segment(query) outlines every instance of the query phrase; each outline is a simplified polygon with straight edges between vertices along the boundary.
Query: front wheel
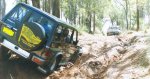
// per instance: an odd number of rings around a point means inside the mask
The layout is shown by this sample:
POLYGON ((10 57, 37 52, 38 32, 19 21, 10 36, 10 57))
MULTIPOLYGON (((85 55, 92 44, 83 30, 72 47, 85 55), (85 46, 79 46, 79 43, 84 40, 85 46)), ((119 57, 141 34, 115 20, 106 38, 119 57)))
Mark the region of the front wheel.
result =
POLYGON ((75 63, 78 58, 82 55, 82 48, 80 47, 78 47, 78 50, 74 52, 74 53, 70 58, 69 62, 75 63))
POLYGON ((0 46, 0 59, 6 61, 8 60, 11 55, 10 56, 9 49, 3 46, 0 46))

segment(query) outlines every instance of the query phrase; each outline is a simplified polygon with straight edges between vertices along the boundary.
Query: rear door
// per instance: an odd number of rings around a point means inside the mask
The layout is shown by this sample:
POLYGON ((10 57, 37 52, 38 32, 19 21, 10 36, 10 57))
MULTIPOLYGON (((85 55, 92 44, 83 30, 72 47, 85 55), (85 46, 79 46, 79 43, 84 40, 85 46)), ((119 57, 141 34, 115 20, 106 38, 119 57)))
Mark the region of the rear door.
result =
POLYGON ((29 14, 29 10, 28 10, 24 7, 20 5, 17 6, 8 13, 2 20, 4 24, 1 28, 1 33, 4 37, 6 39, 12 42, 13 43, 17 44, 15 40, 16 40, 16 33, 19 27, 21 27, 23 23, 23 21, 25 18, 23 17, 28 17, 25 15, 29 14))

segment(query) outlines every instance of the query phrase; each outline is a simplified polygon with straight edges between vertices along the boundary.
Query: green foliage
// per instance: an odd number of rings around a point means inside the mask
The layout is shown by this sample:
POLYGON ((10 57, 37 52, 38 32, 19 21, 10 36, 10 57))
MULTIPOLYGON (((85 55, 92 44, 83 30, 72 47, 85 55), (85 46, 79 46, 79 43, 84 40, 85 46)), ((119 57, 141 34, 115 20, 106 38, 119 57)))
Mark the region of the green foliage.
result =
POLYGON ((77 28, 80 34, 81 33, 82 34, 84 32, 88 32, 88 30, 85 25, 81 25, 77 28))
MULTIPOLYGON (((61 16, 65 18, 69 23, 82 26, 86 26, 84 28, 88 29, 89 31, 92 30, 93 27, 98 28, 102 28, 103 26, 103 22, 102 20, 107 17, 110 17, 112 24, 113 22, 117 22, 117 23, 121 28, 126 29, 127 25, 127 21, 128 23, 129 30, 134 29, 132 28, 136 29, 137 23, 137 9, 136 11, 137 5, 139 9, 140 23, 140 28, 143 28, 143 26, 149 26, 150 24, 150 23, 147 23, 147 25, 144 21, 144 17, 146 16, 150 16, 150 0, 60 0, 60 4, 61 16)), ((49 4, 54 0, 40 0, 42 4, 43 8, 44 6, 47 8, 43 9, 43 10, 49 13, 51 13, 52 10, 48 10, 51 9, 53 4, 49 4), (42 3, 44 1, 47 3, 42 3), (47 1, 51 1, 49 2, 47 1), (49 6, 50 5, 52 6, 49 6)), ((29 3, 29 0, 19 0, 17 1, 23 2, 28 1, 29 3)))

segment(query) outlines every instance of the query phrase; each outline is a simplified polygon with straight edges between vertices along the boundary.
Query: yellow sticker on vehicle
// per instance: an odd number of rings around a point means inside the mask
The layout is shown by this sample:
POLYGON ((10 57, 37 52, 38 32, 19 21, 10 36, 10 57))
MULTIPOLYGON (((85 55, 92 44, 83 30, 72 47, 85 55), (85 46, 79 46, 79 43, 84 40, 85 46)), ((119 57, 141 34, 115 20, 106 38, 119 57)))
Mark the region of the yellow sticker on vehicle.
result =
POLYGON ((14 31, 13 31, 10 29, 6 27, 3 27, 2 31, 7 34, 7 35, 12 36, 14 35, 14 31))

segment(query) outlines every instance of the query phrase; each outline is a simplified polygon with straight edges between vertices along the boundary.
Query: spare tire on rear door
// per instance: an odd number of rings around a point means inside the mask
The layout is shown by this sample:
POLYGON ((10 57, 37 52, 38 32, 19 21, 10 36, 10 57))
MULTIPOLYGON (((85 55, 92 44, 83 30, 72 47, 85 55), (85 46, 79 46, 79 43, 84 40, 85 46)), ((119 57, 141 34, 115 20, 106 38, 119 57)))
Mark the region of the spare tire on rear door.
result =
POLYGON ((30 51, 39 49, 45 42, 46 38, 46 36, 44 28, 39 24, 35 22, 28 22, 24 24, 23 25, 23 26, 19 28, 16 35, 17 35, 17 40, 19 47, 20 47, 25 50, 30 50, 30 51))

